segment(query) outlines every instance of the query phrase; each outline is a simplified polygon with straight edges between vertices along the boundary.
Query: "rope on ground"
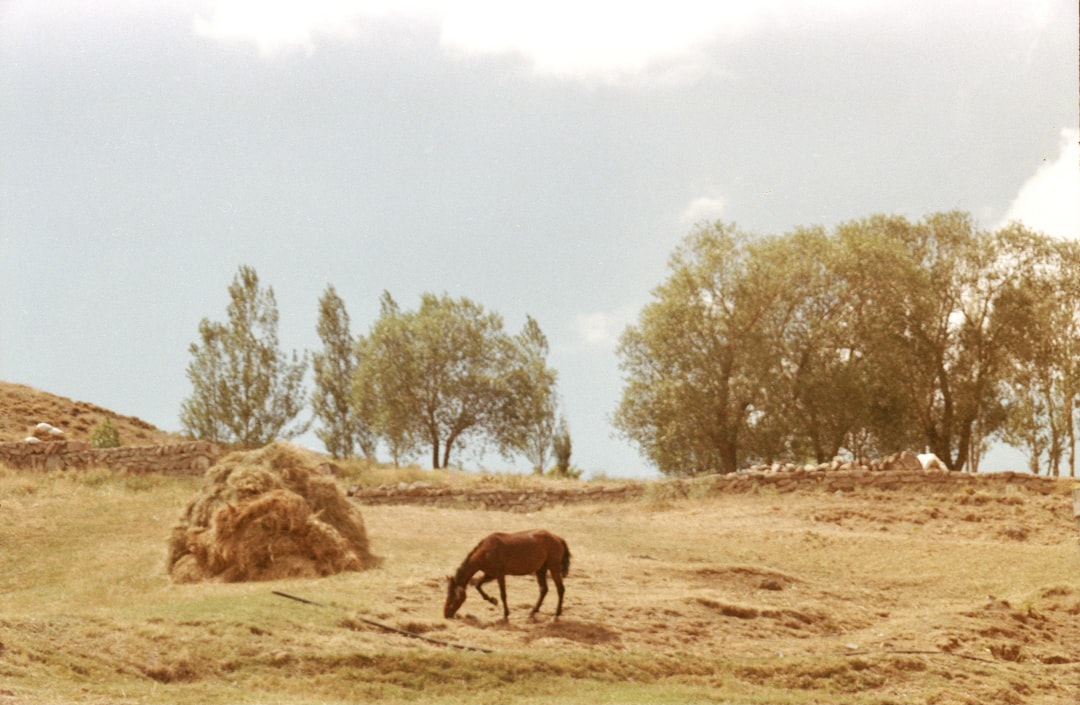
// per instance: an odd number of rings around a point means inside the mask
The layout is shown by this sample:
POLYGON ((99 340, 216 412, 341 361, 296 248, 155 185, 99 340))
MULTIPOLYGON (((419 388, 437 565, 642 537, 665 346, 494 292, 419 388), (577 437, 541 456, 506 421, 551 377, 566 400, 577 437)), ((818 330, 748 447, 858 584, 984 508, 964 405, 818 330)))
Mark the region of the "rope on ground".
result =
MULTIPOLYGON (((425 641, 442 646, 483 653, 495 653, 492 649, 451 642, 433 638, 422 634, 402 629, 358 615, 352 614, 354 618, 366 624, 391 632, 425 641)), ((329 608, 334 606, 325 604, 283 592, 274 590, 272 594, 309 605, 329 608)))
POLYGON ((894 655, 941 655, 981 662, 996 664, 1000 663, 999 661, 965 654, 938 650, 906 650, 888 649, 886 650, 862 650, 846 652, 844 656, 859 656, 883 654, 894 655))

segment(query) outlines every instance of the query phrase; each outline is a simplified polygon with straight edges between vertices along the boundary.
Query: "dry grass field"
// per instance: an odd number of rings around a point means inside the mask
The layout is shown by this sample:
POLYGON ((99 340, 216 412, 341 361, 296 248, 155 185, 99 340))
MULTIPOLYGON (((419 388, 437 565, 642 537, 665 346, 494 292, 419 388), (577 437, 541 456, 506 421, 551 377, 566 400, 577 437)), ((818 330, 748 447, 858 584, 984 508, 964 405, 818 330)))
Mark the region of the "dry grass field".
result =
POLYGON ((247 583, 172 584, 165 573, 166 542, 185 505, 199 491, 199 478, 118 477, 105 470, 31 475, 0 468, 0 705, 11 703, 703 702, 754 703, 1075 703, 1080 689, 1080 562, 1069 489, 1045 496, 1014 488, 926 494, 919 491, 672 496, 657 482, 636 502, 552 507, 533 514, 411 506, 366 506, 361 509, 373 552, 383 559, 380 568, 325 578, 247 583), (573 555, 562 619, 553 621, 554 590, 535 622, 526 618, 537 593, 534 578, 509 578, 510 621, 472 591, 455 620, 442 619, 443 579, 489 531, 545 527, 567 539, 573 555), (441 640, 492 650, 488 653, 455 649, 381 630, 365 618, 441 640), (274 590, 322 603, 317 607, 282 598, 274 590))

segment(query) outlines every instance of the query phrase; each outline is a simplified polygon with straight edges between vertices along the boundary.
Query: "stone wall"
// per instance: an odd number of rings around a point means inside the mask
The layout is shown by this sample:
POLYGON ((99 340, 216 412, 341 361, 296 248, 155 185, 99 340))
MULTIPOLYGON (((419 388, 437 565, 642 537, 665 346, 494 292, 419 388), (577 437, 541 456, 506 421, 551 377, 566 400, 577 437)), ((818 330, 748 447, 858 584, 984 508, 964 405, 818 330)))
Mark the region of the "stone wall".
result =
POLYGON ((464 508, 477 508, 521 512, 533 512, 548 506, 587 503, 620 502, 643 496, 644 483, 630 483, 607 485, 589 484, 573 488, 539 487, 513 489, 503 488, 455 488, 423 482, 414 482, 368 488, 353 487, 348 490, 348 495, 363 504, 376 505, 403 505, 407 504, 464 508))
POLYGON ((1076 481, 1011 472, 974 474, 943 471, 904 470, 898 469, 872 471, 865 467, 836 470, 814 467, 783 471, 755 470, 723 475, 712 475, 694 478, 603 484, 586 483, 576 487, 545 487, 541 485, 517 489, 495 488, 455 488, 423 482, 403 483, 369 488, 353 487, 347 493, 360 503, 372 505, 418 505, 488 509, 519 512, 533 512, 548 506, 569 504, 618 502, 650 497, 661 500, 707 496, 711 494, 764 492, 786 493, 796 491, 851 492, 868 489, 955 492, 968 488, 992 490, 1012 486, 1041 494, 1063 491, 1076 481))
POLYGON ((196 441, 154 446, 136 446, 102 449, 95 449, 84 441, 55 441, 36 443, 19 442, 11 443, 0 443, 0 463, 19 470, 56 470, 83 469, 91 467, 104 467, 131 474, 157 473, 179 475, 201 475, 217 461, 221 451, 216 445, 205 441, 196 441))
POLYGON ((1063 486, 1065 481, 1054 478, 1014 472, 986 473, 970 473, 943 471, 897 470, 872 471, 862 467, 835 471, 818 468, 777 472, 745 472, 684 481, 687 485, 697 482, 709 483, 714 491, 745 491, 769 489, 782 493, 802 489, 818 489, 830 492, 846 492, 861 489, 877 489, 890 490, 908 488, 933 491, 940 490, 953 491, 964 488, 999 488, 1009 485, 1017 486, 1042 494, 1049 494, 1063 486))

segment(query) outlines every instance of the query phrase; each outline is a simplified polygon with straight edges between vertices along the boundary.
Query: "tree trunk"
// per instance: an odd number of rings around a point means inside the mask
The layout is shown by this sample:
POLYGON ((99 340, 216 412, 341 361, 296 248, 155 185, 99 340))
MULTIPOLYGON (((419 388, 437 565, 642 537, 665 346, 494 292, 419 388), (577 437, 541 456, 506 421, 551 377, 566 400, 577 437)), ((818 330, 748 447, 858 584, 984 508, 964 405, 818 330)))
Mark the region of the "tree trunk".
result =
POLYGON ((735 473, 738 469, 737 462, 737 442, 722 441, 718 449, 719 453, 721 466, 719 470, 721 474, 735 473))
POLYGON ((1075 408, 1071 398, 1067 403, 1069 410, 1067 417, 1069 419, 1068 428, 1069 464, 1069 477, 1075 477, 1076 465, 1076 442, 1075 425, 1072 420, 1075 416, 1074 412, 1075 408))

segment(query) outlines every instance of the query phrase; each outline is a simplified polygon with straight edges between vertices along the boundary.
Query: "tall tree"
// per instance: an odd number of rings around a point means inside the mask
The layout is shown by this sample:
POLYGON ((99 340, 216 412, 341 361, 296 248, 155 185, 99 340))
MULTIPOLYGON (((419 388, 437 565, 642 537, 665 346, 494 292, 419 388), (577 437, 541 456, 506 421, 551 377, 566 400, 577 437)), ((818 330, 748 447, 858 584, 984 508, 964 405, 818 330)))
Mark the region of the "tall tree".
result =
POLYGON ((380 318, 359 344, 360 363, 353 378, 354 400, 395 454, 408 453, 422 445, 429 446, 433 468, 447 467, 454 451, 474 446, 481 448, 493 446, 503 452, 522 451, 528 425, 534 422, 544 395, 537 387, 553 384, 554 374, 537 364, 547 347, 538 345, 535 322, 528 323, 524 334, 515 339, 504 332, 502 318, 468 299, 424 294, 417 311, 402 311, 390 296, 384 293, 380 318))
POLYGON ((503 418, 507 422, 505 429, 498 434, 503 438, 503 453, 519 449, 539 474, 544 471, 556 430, 556 372, 547 366, 548 342, 538 323, 529 315, 521 332, 513 341, 518 361, 514 365, 509 378, 511 389, 507 401, 511 404, 503 418))
POLYGON ((1080 309, 1075 294, 1080 288, 1080 246, 1074 241, 1056 241, 1014 226, 1012 235, 1036 262, 1022 279, 1015 282, 1002 297, 995 312, 1002 326, 1010 333, 1009 346, 1011 354, 1002 387, 1005 417, 1001 436, 1007 443, 1027 450, 1031 472, 1038 473, 1044 466, 1048 475, 1059 476, 1062 462, 1066 460, 1070 477, 1075 475, 1076 451, 1076 414, 1080 401, 1080 309))
POLYGON ((777 361, 764 344, 766 323, 779 299, 783 282, 760 274, 761 261, 756 255, 757 243, 733 226, 718 223, 698 228, 686 238, 671 258, 669 278, 654 291, 654 300, 642 310, 637 324, 626 329, 617 348, 626 385, 613 422, 666 475, 690 475, 705 472, 734 472, 745 455, 746 434, 758 414, 766 393, 760 382, 770 376, 762 370, 773 369, 777 361))
POLYGON ((1001 414, 997 412, 998 389, 1005 366, 1007 351, 1004 334, 993 315, 996 301, 1029 263, 1029 255, 1003 232, 991 233, 979 230, 967 213, 951 212, 930 214, 916 224, 899 217, 877 217, 860 224, 875 243, 864 255, 868 267, 876 270, 880 288, 868 330, 873 339, 873 353, 884 368, 894 370, 925 443, 951 470, 974 469, 1001 414))
POLYGON ((313 355, 314 389, 312 396, 314 415, 323 425, 314 432, 334 458, 351 457, 358 447, 369 459, 375 455, 375 437, 362 417, 353 411, 351 383, 356 365, 355 341, 349 330, 349 319, 344 302, 330 284, 321 298, 317 330, 324 348, 313 355))
POLYGON ((280 438, 292 438, 303 433, 311 423, 295 421, 305 406, 306 393, 302 385, 307 363, 306 356, 298 357, 295 350, 289 358, 280 350, 277 335, 279 317, 273 288, 261 289, 255 268, 243 264, 228 288, 227 324, 203 319, 199 326, 200 343, 194 343, 188 348, 193 358, 186 371, 193 386, 192 395, 182 403, 180 416, 184 431, 196 437, 246 448, 255 448, 280 438))
POLYGON ((776 456, 821 462, 835 457, 852 435, 866 420, 865 362, 853 326, 862 293, 858 282, 845 275, 844 253, 838 240, 830 237, 823 228, 801 228, 782 237, 763 241, 755 254, 761 262, 759 274, 785 283, 767 320, 763 342, 769 355, 779 356, 770 370, 771 379, 761 381, 764 396, 756 422, 752 428, 748 451, 766 461, 776 456))
POLYGON ((397 303, 387 291, 380 298, 380 316, 367 335, 360 338, 356 345, 357 366, 353 374, 351 386, 353 406, 353 413, 387 445, 395 466, 412 455, 420 446, 419 405, 414 392, 420 374, 408 322, 397 303))

